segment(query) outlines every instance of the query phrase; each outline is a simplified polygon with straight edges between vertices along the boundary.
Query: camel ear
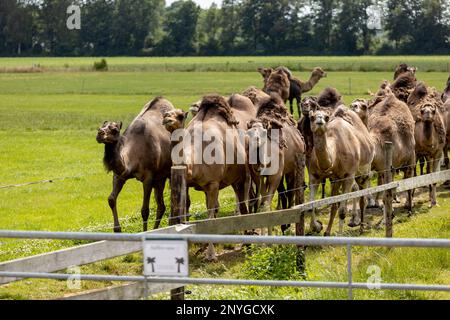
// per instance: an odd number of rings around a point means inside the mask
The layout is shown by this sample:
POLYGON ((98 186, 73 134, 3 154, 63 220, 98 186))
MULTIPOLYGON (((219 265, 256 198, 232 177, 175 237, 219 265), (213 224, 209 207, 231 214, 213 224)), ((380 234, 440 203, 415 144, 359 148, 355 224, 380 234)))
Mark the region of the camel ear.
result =
POLYGON ((247 129, 250 129, 252 127, 252 123, 249 121, 246 122, 247 129))
POLYGON ((104 126, 107 122, 108 124, 108 121, 104 121, 102 126, 104 126))
POLYGON ((118 121, 118 126, 120 131, 122 128, 122 124, 123 124, 121 120, 119 123, 118 121))

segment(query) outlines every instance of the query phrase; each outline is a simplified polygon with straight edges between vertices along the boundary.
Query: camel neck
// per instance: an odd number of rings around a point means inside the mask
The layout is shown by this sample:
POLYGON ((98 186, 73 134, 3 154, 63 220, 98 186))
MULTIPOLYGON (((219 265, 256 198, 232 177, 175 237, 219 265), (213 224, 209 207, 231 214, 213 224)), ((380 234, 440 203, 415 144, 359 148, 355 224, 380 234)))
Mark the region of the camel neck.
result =
POLYGON ((104 160, 103 158, 104 165, 108 172, 111 171, 119 175, 124 172, 124 168, 125 168, 121 157, 120 154, 121 149, 123 145, 123 137, 120 137, 119 141, 114 143, 106 144, 105 145, 104 160))
POLYGON ((314 148, 318 166, 320 169, 325 171, 331 168, 332 167, 332 163, 331 156, 329 151, 327 137, 326 138, 326 133, 320 134, 318 134, 314 133, 313 138, 314 148))
POLYGON ((303 91, 308 91, 312 90, 313 87, 317 84, 320 79, 320 77, 312 73, 308 81, 304 83, 304 86, 303 91))
POLYGON ((423 131, 424 137, 427 142, 431 143, 433 139, 433 124, 431 121, 427 121, 423 123, 423 131))

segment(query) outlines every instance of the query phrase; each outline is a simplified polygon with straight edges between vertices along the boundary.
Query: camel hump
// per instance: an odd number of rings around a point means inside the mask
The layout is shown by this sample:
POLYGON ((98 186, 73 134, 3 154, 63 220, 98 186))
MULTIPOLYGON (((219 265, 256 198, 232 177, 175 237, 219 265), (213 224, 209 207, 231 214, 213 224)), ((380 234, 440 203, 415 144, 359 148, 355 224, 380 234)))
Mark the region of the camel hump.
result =
POLYGON ((336 106, 336 104, 340 102, 341 98, 341 95, 335 88, 327 87, 320 94, 317 101, 320 106, 324 107, 331 106, 331 107, 336 106))
POLYGON ((227 124, 231 126, 239 124, 233 113, 232 108, 224 97, 217 95, 208 95, 203 97, 198 112, 203 112, 205 116, 207 112, 215 112, 226 120, 227 124))
POLYGON ((343 105, 339 105, 341 106, 338 106, 332 116, 334 118, 331 120, 335 119, 340 118, 347 122, 353 126, 354 124, 351 114, 349 114, 349 110, 343 105))
POLYGON ((171 102, 164 98, 160 96, 159 96, 157 97, 156 97, 145 105, 141 111, 135 119, 137 119, 143 116, 149 111, 160 111, 162 117, 166 112, 173 110, 175 108, 174 107, 171 102))

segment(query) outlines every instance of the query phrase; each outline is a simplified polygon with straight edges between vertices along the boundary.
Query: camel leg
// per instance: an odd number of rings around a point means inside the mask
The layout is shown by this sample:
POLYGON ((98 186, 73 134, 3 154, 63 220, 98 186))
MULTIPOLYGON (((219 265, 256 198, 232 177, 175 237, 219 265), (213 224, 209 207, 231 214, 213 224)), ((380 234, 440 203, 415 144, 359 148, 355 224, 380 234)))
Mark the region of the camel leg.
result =
MULTIPOLYGON (((322 223, 316 219, 315 210, 315 208, 312 209, 310 227, 312 232, 316 232, 319 233, 322 229, 322 223)), ((310 176, 310 202, 315 201, 315 195, 317 191, 318 186, 317 182, 318 184, 319 181, 310 176)))
POLYGON ((143 184, 143 201, 141 210, 141 214, 143 221, 143 232, 147 231, 148 227, 148 219, 150 211, 149 208, 149 203, 153 186, 151 179, 150 181, 144 181, 143 184))
POLYGON ((323 179, 321 183, 322 189, 322 198, 323 200, 326 196, 326 179, 323 179))
MULTIPOLYGON (((412 212, 413 204, 413 190, 408 190, 406 199, 405 208, 408 212, 409 216, 412 212)), ((404 179, 407 179, 413 177, 414 173, 414 169, 412 167, 408 167, 403 170, 404 172, 404 179)))
MULTIPOLYGON (((335 215, 336 215, 338 209, 338 205, 339 204, 335 203, 333 204, 332 204, 330 213, 329 222, 327 226, 327 228, 324 234, 324 236, 330 236, 333 223, 335 215)), ((331 191, 331 195, 334 196, 338 195, 340 187, 342 183, 343 182, 333 182, 332 180, 331 185, 332 189, 331 191)))
MULTIPOLYGON (((360 221, 358 221, 358 216, 357 205, 358 199, 356 198, 355 197, 352 201, 352 217, 349 223, 348 222, 348 226, 352 227, 356 226, 360 224, 360 221)), ((350 191, 355 192, 361 190, 356 182, 352 187, 352 190, 350 191)))
MULTIPOLYGON (((295 205, 294 202, 294 197, 295 189, 294 191, 295 185, 295 174, 288 174, 284 177, 286 177, 287 193, 286 192, 288 207, 286 208, 290 208, 295 205)), ((290 228, 290 224, 284 224, 286 225, 281 225, 281 228, 283 235, 286 230, 290 228)))
MULTIPOLYGON (((208 218, 211 219, 216 217, 216 213, 218 202, 219 188, 219 184, 217 183, 210 183, 205 189, 206 200, 206 204, 208 211, 208 218)), ((208 261, 217 261, 217 259, 214 246, 212 243, 209 243, 208 246, 205 259, 208 261)))
POLYGON ((239 183, 235 184, 232 186, 235 192, 236 197, 238 201, 238 205, 241 216, 249 213, 246 201, 246 193, 245 184, 247 183, 243 182, 245 183, 239 183))
POLYGON ((154 225, 154 229, 157 229, 159 226, 162 218, 166 210, 166 208, 164 202, 164 195, 165 179, 164 179, 160 181, 158 181, 155 185, 155 200, 157 204, 157 208, 156 217, 154 225))
POLYGON ((296 101, 297 107, 299 117, 300 119, 302 115, 301 102, 300 104, 301 100, 301 96, 297 96, 299 97, 296 97, 296 101))
POLYGON ((111 209, 113 214, 114 224, 114 232, 120 233, 121 232, 121 228, 118 216, 116 202, 117 204, 117 198, 121 191, 126 181, 126 180, 122 179, 116 175, 114 175, 113 178, 113 189, 111 193, 108 198, 108 203, 111 209))
MULTIPOLYGON (((433 158, 427 159, 427 173, 438 172, 440 167, 440 158, 442 157, 435 157, 437 158, 433 158)), ((435 183, 430 186, 430 207, 432 207, 437 205, 436 194, 436 183, 435 183)))
POLYGON ((286 193, 286 190, 283 179, 281 179, 280 183, 277 189, 278 195, 277 211, 278 210, 284 209, 288 208, 288 201, 286 193))
POLYGON ((293 98, 291 98, 289 99, 290 111, 293 116, 294 115, 293 104, 293 98))
MULTIPOLYGON (((347 213, 347 201, 345 200, 340 203, 339 208, 339 233, 342 234, 343 232, 343 227, 347 213)), ((342 182, 343 189, 342 194, 350 193, 354 184, 355 184, 355 180, 353 179, 347 179, 342 182)))

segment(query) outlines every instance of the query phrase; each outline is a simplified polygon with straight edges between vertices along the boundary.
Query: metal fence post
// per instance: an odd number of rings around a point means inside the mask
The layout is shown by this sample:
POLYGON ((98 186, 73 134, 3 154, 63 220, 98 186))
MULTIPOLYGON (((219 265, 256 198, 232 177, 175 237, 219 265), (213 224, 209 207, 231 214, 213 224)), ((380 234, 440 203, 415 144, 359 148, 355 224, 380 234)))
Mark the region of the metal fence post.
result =
MULTIPOLYGON (((171 169, 171 179, 170 183, 171 189, 171 211, 169 219, 169 225, 175 225, 181 223, 185 221, 186 213, 186 166, 173 166, 171 169)), ((184 287, 182 287, 171 290, 171 300, 184 300, 184 287)))
POLYGON ((351 244, 347 244, 347 264, 348 282, 348 298, 349 300, 353 300, 352 285, 353 281, 352 280, 352 248, 351 244))
MULTIPOLYGON (((395 192, 391 189, 385 192, 384 200, 385 214, 385 219, 386 237, 393 237, 393 227, 392 223, 393 213, 393 208, 392 204, 393 200, 393 192, 395 192)), ((389 183, 393 181, 392 166, 393 146, 392 142, 386 141, 384 146, 385 158, 385 183, 389 183)))

